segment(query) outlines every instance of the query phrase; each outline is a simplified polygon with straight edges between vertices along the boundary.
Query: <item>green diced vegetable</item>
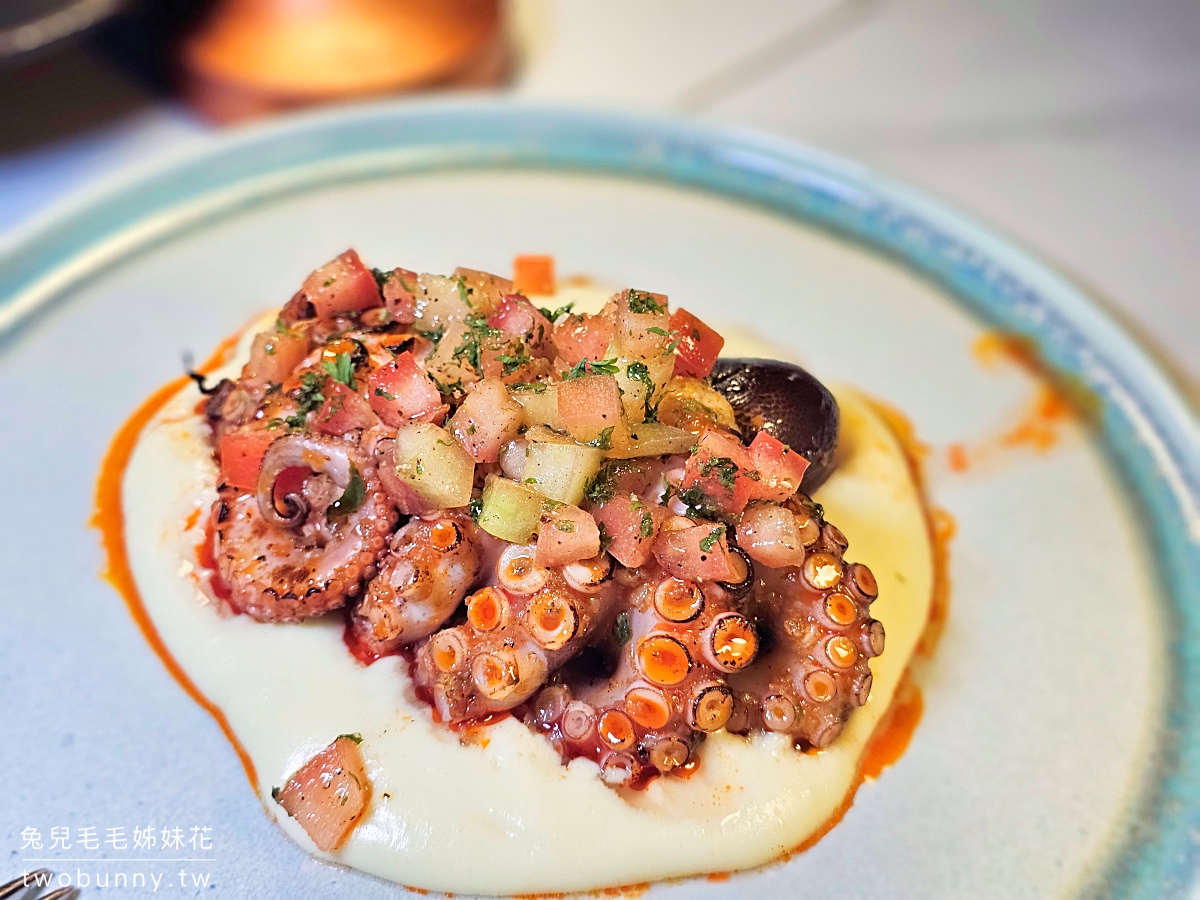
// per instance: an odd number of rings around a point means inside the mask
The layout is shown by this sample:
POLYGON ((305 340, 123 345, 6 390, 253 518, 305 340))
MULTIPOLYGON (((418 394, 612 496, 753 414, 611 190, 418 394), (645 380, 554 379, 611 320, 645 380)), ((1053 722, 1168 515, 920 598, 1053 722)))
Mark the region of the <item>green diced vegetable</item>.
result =
POLYGON ((507 479, 492 475, 486 482, 481 499, 481 508, 477 522, 482 529, 503 540, 518 544, 526 544, 530 542, 537 530, 547 498, 530 488, 507 479))
POLYGON ((412 487, 425 503, 434 508, 450 508, 466 506, 471 499, 474 476, 474 462, 470 455, 455 438, 443 429, 433 424, 420 423, 403 426, 397 431, 395 452, 396 474, 403 481, 412 487))
POLYGON ((601 450, 582 445, 557 435, 545 428, 534 428, 527 433, 526 463, 523 473, 523 480, 546 496, 563 503, 577 506, 582 502, 588 482, 599 470, 606 454, 601 450))
POLYGON ((523 418, 526 426, 544 425, 557 430, 563 430, 563 423, 558 411, 558 402, 557 385, 553 384, 538 383, 519 388, 515 387, 509 390, 512 398, 523 407, 523 418))
POLYGON ((612 449, 607 453, 607 457, 624 459, 640 457, 670 455, 689 452, 697 443, 697 436, 681 429, 659 423, 644 423, 630 426, 628 439, 624 447, 612 449))

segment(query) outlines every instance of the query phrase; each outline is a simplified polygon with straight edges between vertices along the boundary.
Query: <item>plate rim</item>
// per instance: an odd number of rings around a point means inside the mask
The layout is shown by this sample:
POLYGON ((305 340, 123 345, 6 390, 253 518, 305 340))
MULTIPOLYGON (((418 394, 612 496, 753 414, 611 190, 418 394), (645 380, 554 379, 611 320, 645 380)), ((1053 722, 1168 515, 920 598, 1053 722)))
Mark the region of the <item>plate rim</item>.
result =
POLYGON ((1159 558, 1166 663, 1165 710, 1155 762, 1134 805, 1130 831, 1083 891, 1140 898, 1182 894, 1192 883, 1200 856, 1195 834, 1200 834, 1200 423, 1180 392, 1139 343, 1081 288, 1028 250, 940 200, 853 162, 800 143, 745 129, 665 117, 505 101, 436 99, 375 102, 308 113, 240 129, 74 196, 16 230, 0 244, 0 354, 6 351, 48 310, 62 303, 82 280, 216 217, 293 192, 364 178, 455 169, 531 169, 590 172, 648 179, 750 202, 882 253, 927 278, 986 322, 1031 340, 1049 369, 1098 397, 1097 432, 1114 472, 1137 500, 1159 558))

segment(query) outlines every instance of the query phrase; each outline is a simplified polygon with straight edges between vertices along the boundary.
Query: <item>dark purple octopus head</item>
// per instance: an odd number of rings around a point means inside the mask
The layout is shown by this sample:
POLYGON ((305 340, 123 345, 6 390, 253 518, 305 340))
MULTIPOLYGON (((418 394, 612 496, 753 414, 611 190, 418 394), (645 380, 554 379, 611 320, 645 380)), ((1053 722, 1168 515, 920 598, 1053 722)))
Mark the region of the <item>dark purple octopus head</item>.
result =
POLYGON ((810 464, 802 483, 802 490, 810 494, 825 481, 834 469, 839 420, 839 410, 833 395, 820 381, 799 366, 775 360, 748 358, 721 358, 716 361, 711 376, 711 384, 731 403, 742 438, 748 441, 761 430, 778 439, 806 458, 810 464))

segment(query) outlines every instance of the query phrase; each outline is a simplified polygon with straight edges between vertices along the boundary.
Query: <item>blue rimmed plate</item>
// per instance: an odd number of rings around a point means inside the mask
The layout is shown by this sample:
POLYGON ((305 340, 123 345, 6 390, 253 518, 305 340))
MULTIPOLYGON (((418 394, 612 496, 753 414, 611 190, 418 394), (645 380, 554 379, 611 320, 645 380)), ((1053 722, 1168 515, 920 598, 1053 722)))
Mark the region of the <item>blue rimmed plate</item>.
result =
POLYGON ((9 475, 0 668, 11 735, 0 758, 17 777, 0 812, 11 870, 45 857, 62 872, 155 872, 175 883, 189 865, 231 896, 394 896, 396 888, 310 860, 263 817, 221 732, 169 679, 110 590, 95 577, 102 563, 95 535, 86 528, 93 478, 108 439, 139 400, 178 371, 181 350, 203 353, 257 310, 282 302, 311 266, 352 245, 369 261, 437 272, 461 264, 504 272, 515 252, 553 252, 561 270, 660 289, 716 325, 757 331, 828 379, 856 384, 906 412, 930 447, 931 492, 955 517, 952 614, 939 652, 921 675, 927 713, 907 754, 878 781, 864 788, 841 824, 807 854, 724 882, 692 881, 654 887, 651 894, 794 896, 796 885, 840 896, 998 896, 1094 893, 1144 897, 1186 892, 1192 885, 1200 801, 1200 448, 1193 416, 1147 356, 1074 285, 986 229, 928 199, 842 160, 765 137, 653 119, 497 105, 374 105, 307 117, 240 134, 58 213, 8 244, 0 257, 4 461, 9 475), (984 331, 997 328, 1030 340, 1049 369, 1094 400, 1092 427, 1057 417, 1040 440, 1012 439, 1039 390, 1030 373, 975 352, 984 331), (108 830, 207 828, 214 849, 120 849, 108 830), (952 448, 995 448, 963 471, 952 448), (52 827, 72 829, 72 847, 50 847, 52 827), (90 827, 99 845, 78 843, 90 827))

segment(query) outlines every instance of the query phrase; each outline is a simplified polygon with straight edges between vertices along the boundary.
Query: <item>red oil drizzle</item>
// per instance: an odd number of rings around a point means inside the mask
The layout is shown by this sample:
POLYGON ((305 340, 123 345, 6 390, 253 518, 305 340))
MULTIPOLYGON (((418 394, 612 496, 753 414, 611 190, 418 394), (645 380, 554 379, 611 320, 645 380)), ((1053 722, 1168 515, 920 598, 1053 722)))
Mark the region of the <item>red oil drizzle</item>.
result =
POLYGON ((1073 422, 1094 419, 1101 405, 1094 393, 1081 383, 1067 379, 1055 372, 1040 358, 1035 344, 1023 337, 1002 332, 985 332, 972 345, 972 354, 985 368, 995 368, 1003 364, 1014 365, 1033 377, 1036 383, 1033 395, 1018 412, 1014 420, 991 435, 969 443, 959 442, 950 444, 945 450, 945 465, 951 472, 963 473, 988 465, 994 465, 1016 451, 1024 449, 1039 454, 1048 453, 1062 442, 1065 427, 1073 422))
MULTIPOLYGON (((206 698, 170 653, 154 625, 138 591, 129 561, 122 496, 124 475, 141 434, 153 417, 191 381, 185 377, 180 377, 159 388, 139 406, 117 432, 103 460, 96 484, 94 511, 89 524, 99 530, 107 561, 102 575, 120 594, 145 639, 181 688, 213 718, 233 747, 252 786, 257 790, 257 774, 250 756, 233 731, 221 709, 206 698)), ((202 373, 211 372, 227 360, 238 339, 234 336, 221 343, 212 357, 199 369, 202 373)))

